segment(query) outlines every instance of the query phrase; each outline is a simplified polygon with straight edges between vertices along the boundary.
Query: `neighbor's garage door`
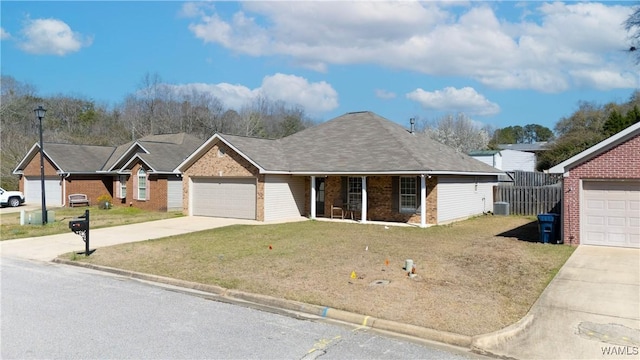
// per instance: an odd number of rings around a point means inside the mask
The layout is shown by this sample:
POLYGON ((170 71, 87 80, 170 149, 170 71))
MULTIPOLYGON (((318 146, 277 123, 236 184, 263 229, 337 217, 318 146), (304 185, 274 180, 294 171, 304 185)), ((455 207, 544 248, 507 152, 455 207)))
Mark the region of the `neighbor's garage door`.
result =
MULTIPOLYGON (((62 206, 62 192, 60 184, 60 177, 50 178, 45 178, 45 198, 47 207, 51 206, 56 207, 62 206)), ((31 205, 41 204, 41 184, 40 177, 25 177, 25 203, 31 205)))
POLYGON ((640 182, 610 182, 584 181, 583 186, 583 197, 581 242, 588 245, 599 245, 625 247, 640 247, 640 182))
POLYGON ((232 218, 256 219, 256 178, 192 178, 191 199, 192 205, 192 215, 199 216, 206 216, 232 218))

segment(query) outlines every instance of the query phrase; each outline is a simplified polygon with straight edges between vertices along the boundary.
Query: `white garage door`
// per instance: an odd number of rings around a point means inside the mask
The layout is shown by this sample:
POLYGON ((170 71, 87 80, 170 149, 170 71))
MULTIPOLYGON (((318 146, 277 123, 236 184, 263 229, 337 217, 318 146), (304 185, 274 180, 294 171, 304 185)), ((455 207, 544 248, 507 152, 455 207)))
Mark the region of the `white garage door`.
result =
MULTIPOLYGON (((45 178, 45 196, 47 208, 51 206, 56 207, 62 206, 62 193, 59 176, 54 178, 45 178)), ((41 204, 41 182, 39 177, 25 177, 25 203, 31 205, 41 204)))
POLYGON ((583 203, 581 221, 582 226, 581 237, 581 243, 589 245, 598 245, 640 248, 640 182, 585 182, 583 184, 583 203))
POLYGON ((256 178, 192 178, 191 199, 192 215, 199 216, 206 216, 232 218, 252 219, 256 219, 256 178))

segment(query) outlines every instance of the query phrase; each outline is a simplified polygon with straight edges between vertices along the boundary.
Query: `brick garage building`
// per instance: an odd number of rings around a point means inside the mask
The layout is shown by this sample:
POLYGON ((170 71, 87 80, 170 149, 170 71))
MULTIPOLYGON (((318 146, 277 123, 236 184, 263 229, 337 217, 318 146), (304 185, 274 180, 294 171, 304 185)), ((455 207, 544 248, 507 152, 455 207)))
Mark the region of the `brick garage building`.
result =
MULTIPOLYGON (((68 196, 72 194, 85 194, 92 205, 97 204, 99 197, 107 196, 111 197, 115 206, 130 206, 155 211, 179 211, 183 210, 182 195, 182 174, 175 171, 175 167, 195 150, 203 141, 185 133, 175 134, 151 135, 117 147, 51 143, 44 143, 45 175, 45 194, 47 205, 51 207, 68 206, 68 196)), ((25 193, 26 203, 39 203, 41 198, 39 144, 34 144, 13 172, 20 176, 19 189, 25 193)))
POLYGON ((640 244, 640 123, 637 123, 565 161, 551 168, 550 172, 563 174, 563 186, 564 192, 562 222, 562 237, 565 244, 577 245, 581 244, 639 248, 640 244))

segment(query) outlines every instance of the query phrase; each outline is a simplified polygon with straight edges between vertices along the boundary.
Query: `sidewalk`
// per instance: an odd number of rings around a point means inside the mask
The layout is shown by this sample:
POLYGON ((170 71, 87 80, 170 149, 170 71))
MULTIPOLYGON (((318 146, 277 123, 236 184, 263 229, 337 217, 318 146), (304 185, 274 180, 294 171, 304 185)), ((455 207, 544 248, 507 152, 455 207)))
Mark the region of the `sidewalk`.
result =
MULTIPOLYGON (((191 216, 185 216, 176 218, 90 230, 90 249, 97 249, 108 246, 165 237, 238 224, 264 224, 264 223, 252 220, 245 220, 191 216)), ((17 257, 35 260, 50 261, 62 254, 75 251, 84 251, 85 247, 82 237, 70 231, 68 233, 55 235, 0 241, 0 254, 4 256, 17 257)))
POLYGON ((542 294, 523 321, 505 330, 475 338, 472 346, 477 350, 506 358, 533 359, 640 359, 640 249, 603 247, 580 245, 542 294))

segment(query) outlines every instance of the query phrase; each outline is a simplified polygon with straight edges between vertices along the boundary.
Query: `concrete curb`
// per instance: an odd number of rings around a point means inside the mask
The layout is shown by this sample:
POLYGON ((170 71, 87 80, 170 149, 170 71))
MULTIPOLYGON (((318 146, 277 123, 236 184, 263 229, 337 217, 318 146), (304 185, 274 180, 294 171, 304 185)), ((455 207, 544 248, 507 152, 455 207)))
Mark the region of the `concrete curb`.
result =
POLYGON ((259 294, 249 293, 237 290, 229 289, 213 285, 208 285, 155 275, 141 273, 104 266, 78 262, 57 258, 52 261, 61 264, 77 266, 94 270, 107 272, 130 278, 159 283, 203 292, 219 296, 221 301, 250 303, 259 307, 266 307, 278 310, 297 312, 328 319, 352 324, 365 328, 370 328, 393 333, 409 336, 423 340, 427 340, 470 349, 472 344, 472 337, 463 335, 416 326, 354 313, 336 309, 289 300, 259 294))
POLYGON ((472 351, 482 354, 493 354, 487 349, 494 348, 507 342, 523 332, 533 324, 534 316, 530 312, 517 322, 507 327, 491 333, 476 336, 472 337, 470 347, 472 351))

